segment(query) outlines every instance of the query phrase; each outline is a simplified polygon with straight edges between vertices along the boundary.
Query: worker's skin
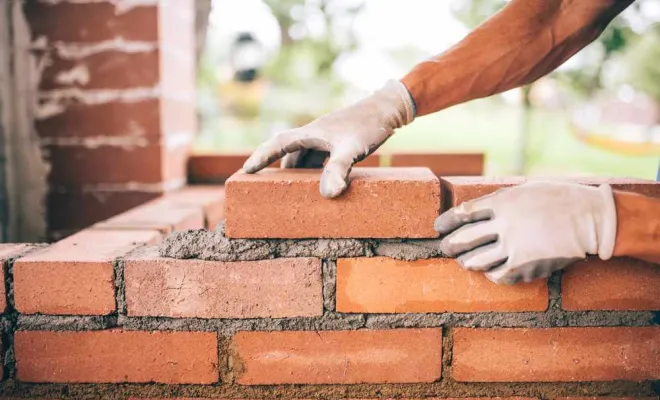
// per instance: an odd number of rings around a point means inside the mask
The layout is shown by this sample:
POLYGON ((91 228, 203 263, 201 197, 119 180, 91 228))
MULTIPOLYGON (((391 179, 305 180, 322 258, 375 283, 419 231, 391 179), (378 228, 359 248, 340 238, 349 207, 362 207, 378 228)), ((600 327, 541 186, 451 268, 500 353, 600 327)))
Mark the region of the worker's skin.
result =
MULTIPOLYGON (((395 129, 412 122, 415 117, 432 113, 474 99, 486 97, 530 83, 552 71, 600 35, 610 21, 635 0, 512 0, 499 12, 482 24, 456 45, 443 53, 419 64, 399 81, 390 81, 380 90, 353 105, 323 116, 305 126, 281 133, 261 145, 245 163, 244 170, 252 174, 283 157, 283 167, 323 168, 320 186, 321 194, 329 199, 338 196, 348 187, 351 165, 372 153, 392 135, 395 129)), ((457 256, 463 268, 484 271, 489 279, 498 283, 512 283, 546 277, 574 261, 592 253, 606 260, 612 256, 630 256, 660 264, 660 200, 625 192, 613 191, 606 185, 596 188, 566 183, 534 182, 507 189, 463 204, 441 215, 434 225, 441 236, 438 246, 447 256, 457 256)))

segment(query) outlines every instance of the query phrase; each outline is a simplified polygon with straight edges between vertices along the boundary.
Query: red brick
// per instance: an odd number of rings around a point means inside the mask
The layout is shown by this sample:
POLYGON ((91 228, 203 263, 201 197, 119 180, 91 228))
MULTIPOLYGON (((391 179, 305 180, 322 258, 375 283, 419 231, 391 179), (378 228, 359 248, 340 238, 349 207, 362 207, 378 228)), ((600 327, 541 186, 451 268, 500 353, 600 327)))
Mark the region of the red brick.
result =
POLYGON ((530 382, 607 381, 620 380, 639 381, 660 379, 660 326, 648 327, 635 327, 553 328, 545 329, 479 329, 457 328, 453 337, 452 378, 462 382, 530 382))
POLYGON ((189 135, 189 144, 184 145, 169 149, 165 147, 161 148, 161 179, 170 182, 176 181, 177 182, 185 182, 187 174, 186 170, 193 137, 191 132, 189 135))
POLYGON ((352 313, 425 313, 448 312, 521 311, 546 311, 548 303, 548 288, 545 280, 524 284, 509 286, 497 285, 487 280, 483 273, 464 271, 454 259, 439 258, 409 262, 378 257, 374 258, 337 259, 337 311, 352 313))
POLYGON ((176 318, 276 318, 321 316, 323 312, 323 305, 320 260, 312 258, 284 258, 245 262, 222 262, 195 260, 182 260, 158 257, 156 247, 140 255, 126 260, 125 265, 126 299, 129 316, 160 316, 176 318))
POLYGON ((447 177, 441 179, 443 199, 443 208, 446 209, 464 202, 492 193, 500 188, 513 186, 521 184, 527 181, 533 181, 543 180, 571 182, 594 186, 606 183, 610 184, 615 190, 628 191, 654 197, 660 197, 660 183, 648 180, 631 178, 609 178, 587 177, 576 177, 572 178, 566 177, 536 177, 532 178, 518 177, 493 178, 479 177, 447 177))
POLYGON ((195 185, 186 187, 177 191, 169 193, 162 199, 162 201, 180 206, 193 206, 200 207, 204 210, 205 222, 207 229, 213 229, 220 222, 224 219, 225 191, 224 186, 211 186, 195 185))
MULTIPOLYGON (((24 252, 28 251, 32 246, 28 244, 16 243, 0 243, 0 275, 2 280, 0 283, 0 313, 4 313, 7 308, 7 303, 5 283, 6 281, 6 271, 7 267, 6 262, 12 258, 17 256, 24 252)), ((0 350, 2 347, 0 344, 0 350)))
POLYGON ((65 331, 17 331, 15 337, 15 351, 18 379, 23 382, 90 383, 152 382, 175 384, 210 384, 218 382, 217 338, 215 333, 205 332, 156 332, 108 330, 75 332, 65 331))
POLYGON ((69 315, 104 315, 115 311, 114 280, 113 260, 144 243, 152 243, 160 237, 157 231, 98 231, 86 230, 65 239, 45 249, 21 258, 14 263, 14 293, 16 310, 25 314, 39 313, 69 315))
POLYGON ((165 234, 180 230, 195 229, 200 229, 205 227, 205 219, 203 207, 172 203, 168 201, 166 196, 152 201, 134 208, 100 223, 94 225, 94 229, 117 229, 121 230, 126 229, 130 230, 139 229, 150 229, 157 230, 165 234))
POLYGON ((558 397, 560 398, 555 398, 555 400, 658 400, 658 397, 558 397))
POLYGON ((97 104, 67 103, 65 109, 58 113, 36 120, 36 130, 40 137, 63 139, 69 138, 80 139, 91 138, 100 141, 107 141, 129 138, 136 141, 143 139, 155 144, 161 134, 160 110, 167 108, 175 108, 170 101, 154 99, 134 102, 113 102, 97 104))
POLYGON ((393 154, 391 157, 391 166, 396 167, 428 167, 432 172, 438 176, 466 176, 483 175, 484 169, 484 153, 424 153, 418 154, 410 153, 408 154, 393 154))
POLYGON ((47 146, 47 160, 52 165, 48 180, 53 184, 65 186, 80 186, 93 184, 114 183, 157 183, 165 180, 163 168, 162 146, 158 145, 149 145, 144 147, 116 146, 103 146, 92 148, 81 146, 47 146))
POLYGON ((630 258, 615 258, 605 261, 595 257, 574 264, 565 270, 562 277, 562 308, 573 311, 586 310, 660 310, 660 265, 653 264, 630 258))
POLYGON ((441 329, 400 329, 395 330, 320 331, 240 332, 233 337, 231 346, 235 356, 234 365, 240 365, 243 371, 235 380, 240 384, 250 385, 273 384, 328 384, 432 382, 440 378, 441 370, 442 337, 441 329))
POLYGON ((158 26, 158 10, 156 6, 138 6, 119 12, 118 8, 111 2, 88 2, 84 3, 62 2, 51 4, 41 1, 30 1, 24 3, 24 11, 34 39, 46 36, 49 42, 78 42, 87 43, 108 40, 120 37, 126 40, 137 41, 157 41, 159 37, 158 26))
POLYGON ((152 87, 158 85, 160 80, 160 74, 159 61, 161 56, 160 52, 154 50, 142 52, 106 51, 88 55, 84 58, 72 60, 60 58, 56 54, 52 54, 48 64, 41 75, 40 90, 48 90, 75 87, 86 89, 122 89, 138 87, 152 87), (68 75, 77 78, 72 79, 68 75))
POLYGON ((165 135, 187 133, 193 134, 198 131, 196 110, 194 101, 182 101, 169 99, 161 100, 161 116, 160 118, 161 128, 165 135))
POLYGON ((148 201, 155 199, 162 195, 158 192, 145 192, 128 190, 124 191, 116 190, 111 191, 95 190, 73 190, 53 191, 49 193, 47 203, 49 231, 59 231, 85 228, 133 208, 148 201))
POLYGON ((295 170, 267 169, 255 174, 237 173, 226 182, 226 233, 228 237, 241 238, 312 238, 316 237, 335 238, 355 237, 360 238, 425 238, 438 237, 432 224, 439 211, 439 186, 437 178, 426 168, 355 168, 351 175, 352 181, 348 190, 337 199, 324 199, 319 192, 320 170, 299 169, 295 170))

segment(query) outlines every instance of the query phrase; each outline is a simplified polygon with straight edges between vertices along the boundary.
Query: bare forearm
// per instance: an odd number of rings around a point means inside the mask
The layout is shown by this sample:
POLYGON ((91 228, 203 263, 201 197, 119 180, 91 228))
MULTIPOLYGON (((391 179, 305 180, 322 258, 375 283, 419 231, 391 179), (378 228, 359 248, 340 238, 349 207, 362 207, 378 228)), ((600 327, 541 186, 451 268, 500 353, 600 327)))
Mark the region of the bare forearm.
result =
POLYGON ((455 46, 444 53, 416 66, 402 81, 415 101, 418 117, 467 101, 492 95, 530 83, 550 72, 595 39, 612 19, 635 0, 513 0, 505 8, 481 25, 455 46))
POLYGON ((614 194, 617 211, 617 234, 614 252, 614 256, 629 256, 660 264, 660 200, 636 194, 616 191, 614 194))

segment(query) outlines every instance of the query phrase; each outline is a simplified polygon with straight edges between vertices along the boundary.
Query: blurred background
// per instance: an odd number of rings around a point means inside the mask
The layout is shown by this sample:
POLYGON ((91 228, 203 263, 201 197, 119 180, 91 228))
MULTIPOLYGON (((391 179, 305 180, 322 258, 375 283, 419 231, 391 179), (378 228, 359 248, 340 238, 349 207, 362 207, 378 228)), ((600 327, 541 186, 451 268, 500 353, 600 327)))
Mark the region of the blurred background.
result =
MULTIPOLYGON (((198 95, 200 131, 194 144, 194 153, 247 153, 275 132, 307 123, 320 115, 357 100, 378 88, 388 79, 401 77, 417 63, 450 47, 505 4, 504 0, 400 1, 354 0, 212 0, 198 72, 198 95)), ((529 86, 486 99, 454 107, 419 119, 401 130, 381 148, 380 152, 484 152, 486 156, 486 175, 580 175, 625 176, 655 179, 660 159, 660 2, 656 0, 639 0, 612 23, 600 38, 553 73, 529 86)))

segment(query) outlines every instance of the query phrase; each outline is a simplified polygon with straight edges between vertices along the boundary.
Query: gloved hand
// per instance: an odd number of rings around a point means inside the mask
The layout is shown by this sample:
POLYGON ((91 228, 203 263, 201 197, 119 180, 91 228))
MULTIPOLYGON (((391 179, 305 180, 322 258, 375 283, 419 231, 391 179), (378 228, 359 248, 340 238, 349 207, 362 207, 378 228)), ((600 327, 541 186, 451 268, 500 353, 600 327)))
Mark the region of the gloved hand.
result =
POLYGON ((458 262, 467 270, 486 271, 487 278, 496 283, 512 284, 521 280, 528 282, 537 278, 545 278, 575 261, 585 258, 587 254, 596 254, 605 261, 612 256, 616 237, 617 223, 616 209, 612 191, 609 185, 603 185, 597 188, 568 183, 548 182, 530 182, 511 188, 501 189, 494 193, 462 204, 442 214, 435 222, 435 228, 442 235, 447 235, 439 242, 442 253, 451 257, 459 255, 458 262))
POLYGON ((412 122, 414 118, 414 109, 412 100, 405 86, 398 81, 389 81, 382 89, 351 106, 323 116, 302 127, 280 133, 271 139, 260 145, 245 163, 243 168, 246 173, 257 172, 287 154, 282 163, 283 168, 320 168, 329 154, 329 159, 322 173, 320 184, 320 194, 327 198, 337 197, 348 187, 348 177, 353 164, 363 159, 373 152, 391 136, 395 129, 412 122))

